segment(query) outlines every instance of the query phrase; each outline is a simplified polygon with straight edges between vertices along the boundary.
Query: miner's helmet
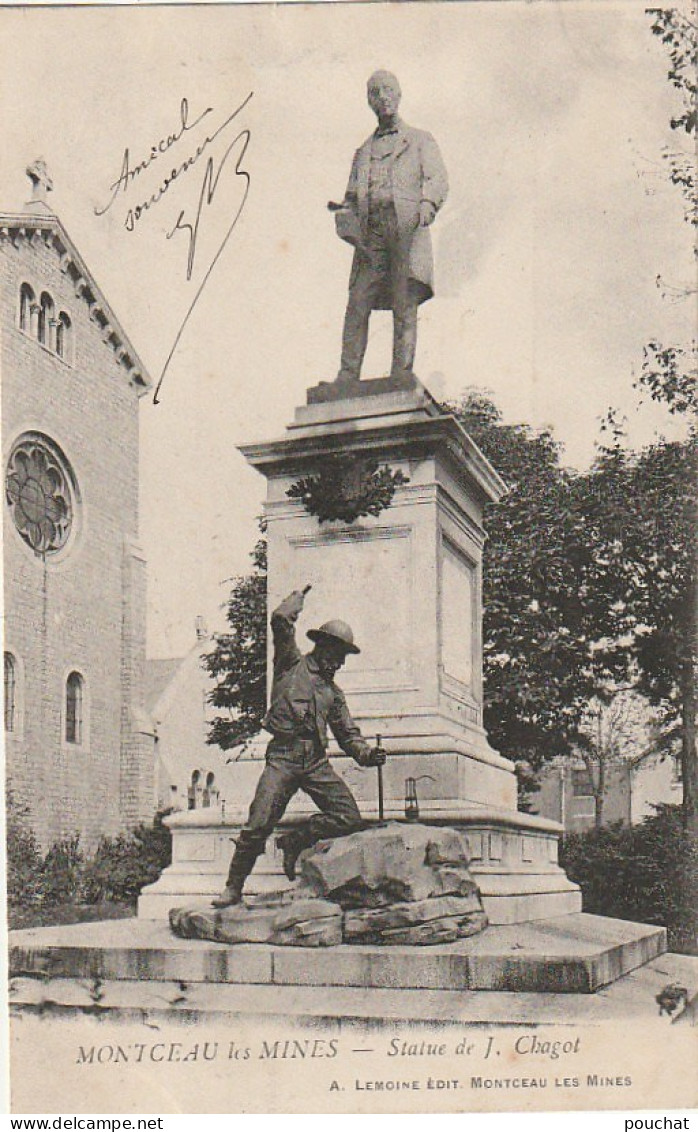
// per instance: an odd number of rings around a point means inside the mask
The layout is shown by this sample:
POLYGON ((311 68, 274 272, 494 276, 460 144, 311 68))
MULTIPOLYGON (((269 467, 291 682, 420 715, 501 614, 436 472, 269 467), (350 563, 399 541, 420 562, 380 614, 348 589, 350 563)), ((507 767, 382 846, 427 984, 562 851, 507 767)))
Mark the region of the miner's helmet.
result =
POLYGON ((345 621, 334 619, 324 623, 317 629, 308 630, 307 635, 309 639, 316 643, 326 642, 341 646, 346 653, 358 654, 361 650, 355 645, 352 629, 345 621))

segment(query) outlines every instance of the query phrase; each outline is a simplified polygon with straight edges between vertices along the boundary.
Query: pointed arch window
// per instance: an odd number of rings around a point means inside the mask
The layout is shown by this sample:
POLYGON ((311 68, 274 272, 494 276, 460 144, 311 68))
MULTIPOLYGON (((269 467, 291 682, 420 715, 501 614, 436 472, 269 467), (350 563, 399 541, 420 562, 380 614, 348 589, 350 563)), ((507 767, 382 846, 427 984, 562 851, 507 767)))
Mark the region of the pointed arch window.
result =
POLYGON ((33 333, 32 320, 32 309, 36 303, 36 299, 35 294, 31 286, 26 282, 21 285, 20 292, 19 325, 21 330, 28 334, 33 333))
POLYGON ((62 310, 56 323, 56 340, 55 345, 57 355, 65 360, 70 360, 71 339, 72 325, 69 316, 62 310))
POLYGON ((41 295, 39 307, 38 330, 38 339, 40 343, 50 348, 52 347, 51 336, 52 338, 52 325, 54 318, 54 304, 50 295, 44 291, 41 295))
POLYGON ((202 808, 209 808, 217 802, 218 796, 218 792, 215 781, 215 776, 214 772, 209 771, 206 776, 202 799, 202 808))
POLYGON ((65 741, 70 744, 83 745, 85 722, 85 709, 84 678, 76 671, 72 671, 66 680, 65 701, 65 741))

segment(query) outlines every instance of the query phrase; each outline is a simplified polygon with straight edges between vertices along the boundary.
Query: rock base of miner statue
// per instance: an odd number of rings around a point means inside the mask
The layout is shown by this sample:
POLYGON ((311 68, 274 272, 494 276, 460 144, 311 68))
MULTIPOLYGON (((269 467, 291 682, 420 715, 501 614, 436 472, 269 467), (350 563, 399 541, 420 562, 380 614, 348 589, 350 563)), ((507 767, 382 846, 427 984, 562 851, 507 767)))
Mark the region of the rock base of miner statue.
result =
POLYGON ((225 909, 173 909, 170 913, 170 927, 179 936, 231 943, 251 942, 310 947, 333 946, 337 944, 424 945, 445 943, 476 934, 488 926, 478 889, 469 871, 468 845, 465 836, 454 829, 429 827, 417 824, 391 823, 344 837, 321 842, 301 855, 297 867, 300 877, 293 888, 225 909))
POLYGON ((176 908, 170 911, 170 925, 174 933, 185 938, 205 939, 225 943, 266 943, 283 946, 319 947, 336 945, 342 942, 342 910, 337 904, 314 898, 299 897, 283 904, 280 899, 288 899, 287 894, 277 894, 277 906, 248 906, 244 903, 220 910, 203 908, 195 909, 176 908))

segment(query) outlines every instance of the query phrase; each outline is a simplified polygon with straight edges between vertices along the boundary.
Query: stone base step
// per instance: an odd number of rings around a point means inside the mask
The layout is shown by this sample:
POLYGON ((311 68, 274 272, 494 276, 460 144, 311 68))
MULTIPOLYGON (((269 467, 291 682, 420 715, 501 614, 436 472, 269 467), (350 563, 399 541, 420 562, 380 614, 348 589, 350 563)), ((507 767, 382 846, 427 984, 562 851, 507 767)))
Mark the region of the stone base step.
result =
POLYGON ((276 987, 346 987, 400 990, 478 990, 526 993, 590 994, 666 952, 666 929, 580 913, 549 920, 491 928, 479 935, 448 944, 425 947, 361 945, 342 945, 315 950, 254 944, 225 945, 207 941, 177 939, 161 921, 129 920, 33 929, 10 933, 9 944, 11 978, 75 979, 92 981, 97 990, 104 982, 131 981, 270 985, 276 987))
MULTIPOLYGON (((311 987, 244 985, 174 981, 103 980, 15 975, 10 982, 9 1001, 12 1014, 28 1013, 46 1016, 83 1014, 137 1021, 192 1023, 237 1018, 246 1020, 285 1021, 292 1018, 300 1025, 368 1023, 453 1025, 476 1024, 528 1025, 597 1023, 612 1020, 656 1022, 659 1017, 656 996, 669 983, 681 984, 698 994, 698 958, 667 953, 621 978, 598 994, 521 993, 410 989, 373 989, 369 995, 362 987, 311 987)), ((672 1019, 664 1016, 667 1025, 696 1025, 696 1005, 679 1010, 672 1019)))

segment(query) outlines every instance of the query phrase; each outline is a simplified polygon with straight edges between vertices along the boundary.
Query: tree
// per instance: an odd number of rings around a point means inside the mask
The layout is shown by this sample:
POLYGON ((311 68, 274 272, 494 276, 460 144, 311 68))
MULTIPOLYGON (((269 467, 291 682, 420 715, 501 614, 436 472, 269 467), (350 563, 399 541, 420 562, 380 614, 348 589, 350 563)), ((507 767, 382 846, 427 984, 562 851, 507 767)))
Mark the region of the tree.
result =
POLYGON ((607 704, 599 700, 591 701, 582 719, 579 752, 587 771, 594 800, 594 827, 599 829, 603 826, 606 795, 610 775, 613 769, 623 762, 634 762, 654 749, 655 744, 651 735, 651 720, 648 716, 647 703, 629 688, 620 689, 607 704))
POLYGON ((216 682, 209 701, 224 712, 213 719, 206 741, 227 750, 243 743, 259 731, 266 708, 266 637, 267 569, 265 527, 260 523, 261 535, 251 555, 253 566, 252 574, 235 578, 226 605, 226 616, 231 632, 217 634, 215 648, 204 659, 204 665, 216 682))
POLYGON ((535 770, 552 757, 569 754, 579 745, 584 714, 591 698, 606 699, 623 666, 616 656, 596 647, 606 631, 609 609, 617 599, 613 579, 599 575, 594 546, 589 540, 577 477, 561 466, 559 447, 549 431, 534 432, 527 424, 509 425, 486 394, 472 390, 450 407, 510 488, 501 502, 487 507, 484 520, 487 533, 483 562, 485 726, 496 749, 513 760, 525 760, 535 770))
MULTIPOLYGON (((696 134, 697 118, 696 93, 696 75, 698 71, 698 27, 696 23, 695 7, 691 6, 690 14, 683 13, 676 8, 647 10, 653 20, 651 27, 653 34, 658 36, 667 49, 670 59, 669 80, 679 93, 681 100, 680 113, 670 119, 670 128, 677 133, 679 142, 683 134, 690 137, 696 134)), ((666 146, 663 155, 669 167, 670 180, 681 189, 685 203, 685 220, 694 227, 698 224, 695 153, 691 147, 676 149, 666 146)))
POLYGON ((6 883, 8 904, 27 907, 39 902, 41 898, 41 883, 42 857, 37 840, 32 828, 29 808, 18 800, 10 782, 7 780, 5 793, 6 807, 6 883))
MULTIPOLYGON (((663 712, 666 740, 679 739, 684 793, 683 810, 685 824, 698 833, 698 765, 696 757, 696 706, 698 627, 696 572, 697 538, 696 475, 698 468, 696 343, 667 346, 656 339, 646 344, 638 388, 666 406, 670 414, 689 416, 688 438, 683 442, 658 442, 639 454, 626 454, 619 443, 603 449, 587 483, 600 529, 612 527, 616 537, 608 538, 604 553, 625 589, 616 608, 616 642, 627 643, 628 664, 638 665, 638 688, 663 712)), ((684 220, 694 229, 698 223, 695 153, 698 34, 694 8, 687 14, 674 9, 650 9, 652 33, 660 39, 669 55, 668 79, 680 96, 679 110, 669 121, 677 145, 664 147, 671 182, 679 187, 684 199, 684 220)), ((673 300, 695 297, 695 284, 682 287, 663 285, 673 300)))
MULTIPOLYGON (((679 187, 684 199, 684 219, 694 229, 698 224, 698 194, 696 184, 695 140, 697 120, 696 77, 698 66, 698 28, 693 7, 688 15, 673 9, 649 9, 653 20, 651 30, 661 41, 668 52, 670 63, 667 77, 680 96, 679 112, 669 120, 677 145, 664 147, 663 155, 668 167, 670 181, 679 187)), ((645 347, 641 374, 637 384, 641 391, 648 391, 652 400, 666 402, 671 413, 698 413, 697 345, 695 340, 679 345, 667 345, 653 339, 645 347)), ((667 285, 658 277, 658 283, 672 301, 695 298, 695 282, 685 286, 667 285)), ((693 241, 694 255, 698 256, 698 245, 693 241)))
MULTIPOLYGON (((624 552, 634 576, 634 605, 638 624, 633 651, 640 668, 640 689, 663 711, 667 737, 679 737, 684 795, 683 810, 685 824, 698 831, 698 767, 696 757, 696 686, 698 642, 696 571, 696 518, 698 376, 695 343, 667 346, 654 339, 645 346, 639 388, 648 392, 653 400, 664 403, 671 414, 686 414, 692 417, 688 439, 682 443, 660 442, 626 464, 625 472, 633 505, 625 525, 624 552), (640 564, 640 541, 644 547, 645 565, 640 564)), ((676 9, 651 9, 651 29, 667 49, 670 62, 667 78, 680 95, 679 112, 669 120, 677 144, 663 149, 671 182, 679 187, 684 199, 684 220, 694 228, 698 225, 698 195, 696 189, 695 139, 697 122, 696 77, 698 62, 698 29, 693 6, 688 15, 676 9)), ((672 297, 695 298, 695 284, 671 289, 672 297)))
POLYGON ((508 426, 487 396, 471 391, 453 410, 511 488, 507 496, 484 514, 488 536, 483 559, 485 726, 497 750, 515 760, 523 757, 535 770, 552 757, 579 753, 588 762, 601 813, 605 786, 604 744, 594 752, 588 725, 589 704, 606 711, 620 685, 631 686, 661 713, 664 743, 680 743, 686 823, 695 823, 698 794, 695 724, 696 701, 698 514, 695 486, 698 472, 698 439, 693 429, 686 441, 660 441, 637 453, 625 449, 622 427, 611 413, 603 425, 598 457, 589 472, 575 475, 561 468, 557 446, 548 432, 536 434, 526 425, 508 426))
POLYGON ((698 414, 698 370, 696 366, 696 342, 686 346, 664 346, 656 341, 652 341, 644 346, 642 369, 637 385, 641 389, 648 391, 652 400, 666 404, 671 414, 698 414))
POLYGON ((649 564, 637 570, 638 584, 634 594, 638 620, 634 651, 640 671, 639 690, 662 709, 671 734, 677 737, 681 746, 684 816, 686 825, 698 831, 698 762, 696 754, 696 679, 698 672, 698 630, 696 572, 698 557, 698 511, 696 493, 698 470, 698 437, 694 434, 688 441, 654 445, 639 456, 631 470, 631 485, 637 494, 638 506, 634 511, 649 564))
POLYGON ((696 679, 698 660, 698 632, 696 570, 698 551, 698 513, 696 487, 698 468, 698 438, 694 430, 686 441, 660 441, 638 452, 627 452, 617 432, 609 445, 601 448, 594 466, 580 482, 590 537, 595 547, 599 567, 615 590, 615 600, 609 608, 607 638, 599 644, 609 665, 633 680, 636 689, 661 711, 666 739, 679 741, 684 794, 684 816, 686 824, 695 829, 698 812, 698 768, 696 756, 696 679))

